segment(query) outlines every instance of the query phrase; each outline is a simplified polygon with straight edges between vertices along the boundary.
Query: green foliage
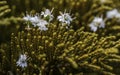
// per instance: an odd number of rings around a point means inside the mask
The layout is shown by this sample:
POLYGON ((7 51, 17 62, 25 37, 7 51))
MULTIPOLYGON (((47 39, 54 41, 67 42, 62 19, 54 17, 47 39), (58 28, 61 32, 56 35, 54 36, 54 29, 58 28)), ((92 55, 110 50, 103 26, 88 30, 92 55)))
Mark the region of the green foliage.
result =
POLYGON ((106 12, 115 8, 119 10, 120 4, 119 5, 120 0, 5 0, 1 0, 0 3, 0 74, 5 75, 119 75, 120 73, 120 38, 120 23, 118 19, 117 18, 107 19, 106 14, 106 12), (49 23, 47 31, 41 31, 38 27, 34 27, 30 24, 30 29, 26 29, 22 17, 21 19, 22 14, 26 12, 27 11, 32 13, 33 14, 42 10, 46 9, 46 8, 50 9, 54 8, 53 13, 55 18, 59 15, 59 11, 65 11, 63 10, 70 11, 71 14, 72 12, 72 17, 74 16, 75 18, 70 27, 71 28, 65 29, 67 28, 63 25, 59 24, 56 20, 56 18, 53 19, 52 23, 49 23), (105 28, 99 28, 96 32, 92 32, 89 25, 95 17, 99 17, 102 16, 105 21, 105 28), (27 67, 23 68, 19 67, 16 62, 18 61, 19 57, 22 53, 23 54, 27 55, 27 67), (9 42, 10 38, 11 36, 11 42, 10 40, 9 42), (105 1, 106 2, 101 2, 101 1, 105 1))
POLYGON ((7 4, 7 2, 5 1, 0 1, 0 7, 1 5, 0 10, 0 17, 2 17, 8 13, 10 12, 9 6, 5 4, 7 4))
POLYGON ((10 34, 13 32, 17 32, 20 27, 21 26, 17 23, 19 22, 19 24, 21 20, 22 22, 22 19, 18 17, 15 17, 10 15, 11 9, 9 9, 9 6, 8 6, 6 1, 0 1, 0 36, 1 34, 0 40, 0 44, 4 42, 8 42, 6 41, 10 40, 10 34), (9 16, 8 17, 8 15, 9 15, 9 16), (3 32, 4 32, 4 33, 3 34, 3 32))
MULTIPOLYGON (((11 49, 8 50, 11 52, 3 52, 5 57, 1 57, 8 59, 8 57, 10 58, 9 61, 2 61, 3 67, 1 68, 5 68, 8 67, 4 65, 6 65, 5 62, 11 67, 9 70, 11 73, 23 75, 22 74, 28 75, 27 74, 31 75, 35 74, 36 75, 58 75, 56 74, 63 75, 67 75, 71 74, 74 75, 85 74, 89 74, 106 75, 106 74, 110 75, 119 74, 119 71, 115 67, 116 67, 120 66, 115 64, 120 64, 119 48, 120 46, 118 45, 120 41, 113 41, 115 40, 115 36, 104 37, 98 38, 98 35, 94 33, 86 32, 83 31, 83 28, 79 29, 76 31, 71 28, 70 29, 66 29, 64 26, 51 24, 48 28, 50 29, 47 31, 40 31, 37 27, 32 29, 28 31, 24 31, 20 32, 16 35, 17 34, 12 33, 11 40, 11 49), (28 57, 28 61, 27 59, 28 65, 28 67, 23 69, 15 65, 18 59, 20 54, 26 54, 28 57), (10 56, 5 56, 8 55, 10 56)), ((5 69, 4 72, 6 72, 5 69)))

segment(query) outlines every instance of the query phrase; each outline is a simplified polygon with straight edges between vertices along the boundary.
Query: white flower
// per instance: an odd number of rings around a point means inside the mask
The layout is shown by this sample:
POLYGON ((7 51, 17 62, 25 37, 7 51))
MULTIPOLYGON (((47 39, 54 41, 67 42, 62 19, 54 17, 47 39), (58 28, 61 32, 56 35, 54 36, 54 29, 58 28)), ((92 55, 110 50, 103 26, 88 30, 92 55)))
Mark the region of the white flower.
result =
POLYGON ((113 9, 113 10, 108 11, 106 15, 108 19, 115 18, 116 18, 116 15, 119 14, 118 10, 117 9, 113 9))
POLYGON ((36 15, 34 16, 28 15, 28 14, 22 18, 26 21, 27 21, 31 22, 34 26, 35 25, 39 22, 40 17, 36 15))
POLYGON ((67 13, 63 12, 65 13, 60 13, 60 14, 57 18, 60 22, 65 23, 69 25, 72 20, 73 20, 69 13, 67 13))
POLYGON ((30 21, 35 27, 38 22, 39 24, 40 17, 35 15, 36 16, 34 16, 30 18, 30 21))
POLYGON ((34 16, 26 15, 28 16, 23 17, 23 19, 32 23, 32 25, 37 26, 38 26, 40 30, 44 30, 45 31, 49 29, 45 26, 49 23, 47 21, 40 18, 41 17, 36 15, 34 16))
POLYGON ((16 62, 17 64, 17 66, 23 67, 21 68, 27 67, 27 56, 25 54, 21 54, 18 61, 16 62))
POLYGON ((26 21, 30 21, 31 17, 31 16, 27 14, 27 15, 22 18, 26 21))
POLYGON ((38 26, 40 30, 44 30, 45 31, 49 29, 45 26, 49 23, 48 22, 42 19, 41 20, 40 18, 39 23, 37 23, 37 27, 38 26))
POLYGON ((43 12, 41 12, 41 15, 43 15, 43 17, 47 19, 49 22, 52 21, 54 16, 52 14, 53 8, 51 11, 48 9, 47 9, 43 12))
POLYGON ((92 31, 96 32, 98 28, 104 28, 105 26, 105 25, 104 21, 102 17, 95 17, 91 23, 90 22, 90 27, 92 31))

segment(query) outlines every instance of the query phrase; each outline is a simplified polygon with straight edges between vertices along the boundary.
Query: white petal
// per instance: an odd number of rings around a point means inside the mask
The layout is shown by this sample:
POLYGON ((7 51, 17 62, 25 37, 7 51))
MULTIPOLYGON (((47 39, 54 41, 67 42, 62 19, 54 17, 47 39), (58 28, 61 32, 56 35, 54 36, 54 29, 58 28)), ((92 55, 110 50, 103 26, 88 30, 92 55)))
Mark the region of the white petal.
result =
POLYGON ((113 18, 117 15, 115 14, 118 14, 119 13, 117 9, 112 9, 114 10, 108 11, 106 15, 108 19, 113 18))
POLYGON ((93 24, 95 23, 92 23, 89 25, 92 31, 96 32, 97 31, 97 27, 93 24))

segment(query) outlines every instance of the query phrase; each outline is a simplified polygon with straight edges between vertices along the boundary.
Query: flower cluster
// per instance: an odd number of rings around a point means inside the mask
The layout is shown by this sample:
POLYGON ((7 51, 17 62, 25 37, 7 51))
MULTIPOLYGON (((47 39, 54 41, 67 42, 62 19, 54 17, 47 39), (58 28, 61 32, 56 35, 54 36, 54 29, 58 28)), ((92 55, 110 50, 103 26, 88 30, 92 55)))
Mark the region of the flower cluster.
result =
MULTIPOLYGON (((105 19, 104 21, 102 17, 95 17, 91 23, 89 25, 92 31, 96 32, 98 28, 105 28, 105 19)), ((118 19, 119 22, 120 20, 120 14, 117 9, 115 9, 108 11, 106 14, 106 19, 110 19, 114 18, 118 19)))
MULTIPOLYGON (((44 31, 48 30, 47 25, 53 20, 54 16, 52 14, 53 8, 51 11, 48 9, 44 10, 46 11, 42 11, 40 15, 38 15, 32 16, 27 14, 27 15, 23 17, 24 20, 28 22, 31 22, 32 24, 32 25, 40 27, 39 28, 39 29, 44 31)), ((61 12, 59 16, 56 18, 63 24, 61 25, 65 24, 70 25, 70 24, 73 19, 70 15, 70 14, 65 12, 63 13, 61 12)), ((29 27, 29 26, 28 25, 28 27, 29 27)))
MULTIPOLYGON (((47 24, 48 26, 49 24, 53 19, 54 17, 52 13, 53 12, 53 8, 51 11, 48 9, 44 10, 46 11, 42 11, 40 15, 38 15, 32 16, 27 14, 25 17, 22 18, 26 21, 27 21, 31 22, 34 26, 38 26, 41 31, 45 31, 48 30, 47 24)), ((97 28, 105 28, 105 19, 104 21, 103 17, 94 17, 93 21, 89 24, 89 26, 91 30, 91 31, 95 32, 99 29, 97 28)), ((65 11, 64 13, 60 12, 60 15, 57 16, 57 20, 62 23, 62 27, 63 25, 67 25, 66 26, 67 29, 70 25, 70 24, 73 20, 72 15, 71 17, 70 13, 68 13, 65 11)), ((119 22, 120 20, 120 14, 117 9, 115 9, 108 11, 106 14, 106 21, 108 19, 117 18, 119 22)))
POLYGON ((40 18, 41 17, 37 15, 33 16, 27 14, 25 17, 23 17, 24 20, 32 23, 32 25, 37 26, 38 26, 40 30, 44 30, 45 31, 49 29, 45 26, 49 23, 47 21, 40 18))

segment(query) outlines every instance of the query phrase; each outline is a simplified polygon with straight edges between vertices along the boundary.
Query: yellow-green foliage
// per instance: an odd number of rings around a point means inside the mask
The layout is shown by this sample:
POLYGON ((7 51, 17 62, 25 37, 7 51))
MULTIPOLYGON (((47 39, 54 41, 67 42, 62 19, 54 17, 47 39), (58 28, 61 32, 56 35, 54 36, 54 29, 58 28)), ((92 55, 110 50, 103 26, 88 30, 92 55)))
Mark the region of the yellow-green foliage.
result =
MULTIPOLYGON (((94 33, 86 32, 83 31, 83 28, 81 28, 76 31, 72 29, 72 26, 70 29, 66 29, 64 26, 51 24, 48 28, 50 29, 47 31, 40 31, 37 27, 35 28, 31 28, 31 30, 27 31, 28 30, 20 32, 17 34, 12 33, 11 38, 11 46, 9 50, 7 51, 10 51, 10 55, 8 52, 3 52, 3 56, 2 59, 6 59, 6 60, 3 60, 2 63, 3 67, 2 65, 3 70, 4 70, 5 67, 6 69, 5 62, 7 62, 7 65, 11 66, 9 70, 11 73, 18 74, 23 75, 21 74, 38 75, 58 75, 56 74, 63 75, 67 75, 71 74, 74 75, 85 74, 89 74, 106 75, 106 74, 110 75, 114 75, 119 73, 120 68, 115 68, 119 66, 120 62, 119 49, 118 49, 120 46, 118 45, 120 41, 114 41, 115 37, 115 36, 104 37, 98 38, 98 35, 94 33), (23 69, 15 65, 18 59, 20 54, 26 54, 28 57, 28 61, 27 59, 28 65, 27 67, 23 69), (7 60, 9 58, 11 59, 7 60)), ((3 51, 2 48, 1 51, 3 51)), ((3 71, 3 72, 7 72, 5 71, 3 71)))
POLYGON ((5 14, 10 12, 9 6, 5 4, 7 4, 7 2, 5 1, 0 1, 0 7, 1 5, 0 10, 0 17, 3 17, 5 14))
POLYGON ((2 75, 119 75, 120 73, 120 38, 120 22, 115 18, 111 19, 107 19, 106 16, 106 12, 113 9, 117 9, 119 10, 120 5, 119 0, 102 0, 106 2, 101 3, 101 0, 8 0, 4 1, 2 1, 4 0, 0 1, 0 73, 2 75), (21 23, 22 19, 20 18, 22 13, 24 13, 27 11, 32 11, 32 13, 39 12, 46 8, 50 9, 54 8, 53 12, 54 18, 54 20, 47 26, 49 30, 45 31, 41 31, 38 27, 34 27, 30 24, 30 29, 26 29, 23 22, 21 26, 21 23), (70 28, 66 29, 66 27, 60 24, 55 18, 59 15, 59 11, 65 12, 63 10, 70 11, 72 15, 73 13, 72 17, 76 17, 75 18, 70 27, 70 28), (101 16, 104 18, 105 22, 105 28, 101 28, 96 31, 97 32, 92 32, 89 25, 95 17, 99 17, 101 16), (23 54, 27 55, 27 67, 23 68, 19 67, 16 62, 18 61, 19 57, 22 53, 23 54), (6 39, 7 35, 9 38, 11 33, 11 42, 7 41, 8 43, 1 44, 4 40, 5 41, 10 38, 6 39), (17 32, 20 27, 22 31, 17 32), (20 17, 15 17, 15 16, 19 16, 20 17))
POLYGON ((6 41, 10 40, 10 36, 11 32, 17 32, 20 27, 20 21, 21 23, 22 19, 18 17, 11 16, 10 11, 11 13, 11 10, 8 5, 6 1, 4 0, 2 1, 0 1, 0 44, 3 42, 8 42, 6 41), (19 21, 19 25, 18 23, 19 21))

